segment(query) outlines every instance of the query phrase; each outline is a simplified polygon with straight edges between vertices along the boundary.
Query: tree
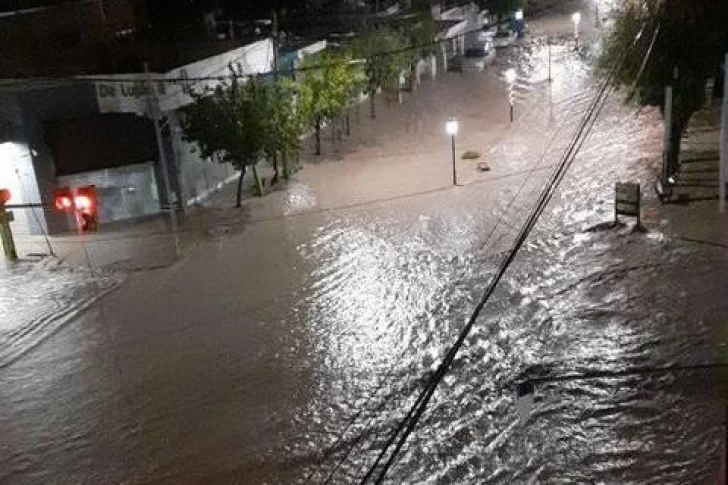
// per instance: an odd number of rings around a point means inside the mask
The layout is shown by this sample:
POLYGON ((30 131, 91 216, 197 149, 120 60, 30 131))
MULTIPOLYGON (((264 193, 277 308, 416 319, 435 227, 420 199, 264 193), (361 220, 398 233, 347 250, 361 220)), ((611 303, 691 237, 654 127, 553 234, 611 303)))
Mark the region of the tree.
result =
POLYGON ((283 178, 287 180, 291 177, 288 162, 289 156, 294 155, 300 150, 300 141, 306 125, 306 116, 298 102, 297 90, 295 85, 290 79, 282 78, 269 86, 266 98, 268 105, 267 109, 268 115, 266 119, 267 124, 265 142, 265 152, 274 167, 277 178, 278 174, 278 166, 277 161, 280 154, 283 171, 283 178))
POLYGON ((260 81, 252 80, 248 82, 240 89, 237 77, 233 76, 233 80, 229 83, 223 82, 215 87, 194 95, 194 102, 185 108, 182 123, 185 140, 196 143, 202 157, 216 159, 224 163, 231 163, 240 173, 237 186, 236 207, 241 206, 243 180, 248 166, 252 167, 258 193, 263 194, 263 188, 258 175, 256 165, 263 152, 265 128, 258 94, 260 81))
POLYGON ((704 103, 706 81, 718 71, 728 48, 728 4, 723 0, 704 0, 696 1, 674 0, 645 0, 638 2, 624 0, 618 10, 612 32, 606 37, 598 64, 602 71, 609 70, 626 55, 617 74, 618 83, 626 87, 633 88, 630 99, 644 106, 658 106, 664 114, 665 104, 665 88, 671 85, 673 89, 672 125, 668 128, 671 142, 667 158, 668 173, 674 173, 678 166, 682 135, 692 116, 704 103), (635 40, 644 25, 644 32, 635 45, 635 40), (654 45, 649 53, 649 47, 654 37, 654 45), (648 59, 642 69, 644 56, 648 59))
POLYGON ((408 46, 401 36, 387 28, 381 28, 372 31, 357 39, 352 45, 352 52, 358 57, 364 60, 364 72, 366 79, 366 91, 370 99, 370 113, 372 118, 376 118, 375 105, 375 97, 380 88, 393 88, 397 83, 401 72, 408 67, 411 61, 412 50, 408 46))
POLYGON ((437 47, 436 38, 438 34, 438 28, 430 12, 421 11, 413 15, 409 21, 401 29, 402 35, 407 41, 407 45, 411 48, 407 51, 410 70, 413 80, 412 87, 416 89, 417 65, 420 59, 428 59, 437 53, 437 47))
POLYGON ((304 61, 303 68, 304 72, 303 80, 299 86, 301 111, 307 115, 310 126, 315 130, 316 148, 316 154, 321 155, 321 128, 325 120, 334 121, 335 117, 341 114, 347 105, 351 90, 351 86, 354 81, 354 75, 350 67, 350 58, 344 55, 324 53, 317 56, 310 56, 304 61))
POLYGON ((481 0, 477 3, 483 8, 488 9, 490 14, 495 16, 499 25, 508 15, 512 14, 518 10, 523 8, 523 0, 481 0))

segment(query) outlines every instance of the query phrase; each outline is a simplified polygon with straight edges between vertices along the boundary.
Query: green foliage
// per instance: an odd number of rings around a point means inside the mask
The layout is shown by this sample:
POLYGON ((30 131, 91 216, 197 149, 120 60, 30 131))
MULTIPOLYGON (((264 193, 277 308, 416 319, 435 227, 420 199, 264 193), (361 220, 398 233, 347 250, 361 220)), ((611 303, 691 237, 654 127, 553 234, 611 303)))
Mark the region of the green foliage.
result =
POLYGON ((513 13, 518 10, 523 8, 523 0, 480 0, 478 3, 481 7, 489 10, 491 14, 499 18, 506 16, 513 13))
POLYGON ((705 82, 718 70, 728 49, 728 4, 722 0, 702 0, 698 2, 645 0, 641 5, 625 1, 618 12, 613 31, 605 40, 599 65, 603 70, 610 68, 625 52, 628 57, 617 74, 620 83, 631 87, 636 82, 634 95, 639 104, 664 107, 664 87, 672 85, 676 95, 676 107, 687 121, 692 113, 701 107, 704 100, 705 82), (659 24, 660 30, 642 76, 637 79, 645 54, 653 37, 655 27, 659 24), (643 25, 647 26, 635 49, 629 49, 643 25))
MULTIPOLYGON (((203 157, 215 157, 222 162, 231 164, 241 171, 237 200, 240 205, 242 181, 246 166, 252 166, 256 195, 263 195, 263 185, 259 177, 256 164, 261 157, 265 156, 277 166, 278 155, 282 154, 285 162, 288 155, 297 153, 305 124, 305 117, 299 106, 295 87, 290 80, 284 79, 272 83, 259 78, 253 78, 242 84, 235 80, 229 83, 222 83, 215 88, 195 95, 195 101, 185 109, 185 116, 182 124, 185 140, 197 143, 203 157)), ((288 166, 284 164, 284 177, 288 175, 288 166)))
POLYGON ((437 47, 435 40, 438 33, 438 27, 429 12, 424 12, 414 17, 414 21, 411 25, 406 27, 404 31, 408 37, 408 44, 413 48, 412 54, 414 62, 421 57, 428 57, 437 53, 437 47))
POLYGON ((320 130, 322 123, 326 120, 332 120, 341 115, 351 104, 353 96, 359 91, 359 81, 357 70, 351 67, 351 59, 348 55, 341 53, 334 54, 324 53, 315 57, 310 57, 305 60, 303 66, 303 79, 299 85, 299 98, 300 110, 310 126, 316 130, 317 154, 320 153, 320 130))
POLYGON ((407 69, 412 61, 412 50, 408 49, 408 44, 400 34, 389 29, 382 28, 370 32, 355 40, 352 44, 352 51, 356 57, 365 60, 364 73, 366 80, 366 91, 372 96, 381 88, 395 87, 398 80, 400 72, 407 69))
POLYGON ((263 150, 269 159, 275 158, 279 152, 294 153, 299 150, 300 141, 305 125, 305 119, 297 104, 297 92, 295 84, 290 80, 284 78, 272 83, 264 83, 259 87, 261 96, 261 109, 264 114, 263 125, 264 135, 262 139, 264 145, 263 150))
POLYGON ((601 73, 609 70, 625 55, 625 59, 617 73, 619 83, 630 89, 631 99, 642 105, 657 106, 664 110, 665 86, 673 86, 673 116, 674 126, 670 127, 674 150, 669 156, 675 164, 680 145, 680 136, 692 116, 704 103, 705 83, 720 67, 728 47, 728 3, 722 0, 679 1, 675 0, 646 0, 639 2, 623 0, 618 10, 613 30, 603 41, 602 50, 598 63, 601 73), (643 62, 653 38, 655 38, 654 46, 639 77, 643 62), (644 25, 644 30, 638 41, 634 42, 644 25), (658 35, 654 36, 655 28, 659 28, 658 35))
POLYGON ((195 101, 185 108, 182 126, 185 140, 196 143, 203 158, 216 157, 223 162, 232 164, 239 170, 245 166, 256 163, 264 148, 263 141, 264 125, 260 116, 262 109, 256 103, 256 94, 260 89, 258 80, 245 84, 244 89, 239 89, 236 83, 222 83, 212 90, 195 94, 195 101))

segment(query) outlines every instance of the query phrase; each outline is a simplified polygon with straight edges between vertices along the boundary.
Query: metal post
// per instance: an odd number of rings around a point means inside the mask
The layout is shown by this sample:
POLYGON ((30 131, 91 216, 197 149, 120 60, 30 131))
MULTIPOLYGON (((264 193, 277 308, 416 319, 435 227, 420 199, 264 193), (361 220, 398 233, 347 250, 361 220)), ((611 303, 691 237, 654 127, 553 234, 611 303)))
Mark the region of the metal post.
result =
POLYGON ((510 123, 512 124, 514 121, 514 84, 512 81, 509 85, 508 98, 509 96, 509 113, 510 123))
POLYGON ((452 145, 452 161, 453 181, 453 185, 457 185, 456 161, 456 152, 455 139, 455 135, 451 135, 452 145))
POLYGON ((550 38, 549 37, 547 41, 548 45, 548 80, 550 83, 553 79, 552 78, 552 47, 550 38))
POLYGON ((724 435, 722 467, 723 475, 721 484, 728 485, 728 406, 726 406, 725 411, 724 435))
MULTIPOLYGON (((166 155, 164 148, 162 135, 159 123, 160 111, 157 97, 150 88, 148 96, 148 104, 149 116, 153 122, 160 166, 163 176, 163 181, 165 188, 168 209, 170 216, 175 246, 175 254, 178 259, 181 253, 178 231, 178 224, 176 210, 172 200, 172 192, 166 155)), ((148 64, 145 63, 145 71, 150 81, 148 87, 152 85, 148 68, 148 64)))
POLYGON ((728 182, 728 97, 728 54, 726 54, 724 68, 724 86, 722 114, 722 123, 720 149, 719 184, 719 212, 724 213, 726 209, 726 185, 728 182))
POLYGON ((2 239, 2 244, 5 256, 7 260, 12 262, 18 259, 17 253, 10 225, 10 216, 5 207, 5 203, 0 203, 0 239, 2 239))
POLYGON ((672 86, 668 86, 665 88, 664 129, 663 156, 663 162, 661 178, 661 183, 664 191, 668 192, 669 183, 668 179, 669 175, 668 170, 669 172, 669 155, 671 151, 672 109, 673 111, 673 93, 672 86))

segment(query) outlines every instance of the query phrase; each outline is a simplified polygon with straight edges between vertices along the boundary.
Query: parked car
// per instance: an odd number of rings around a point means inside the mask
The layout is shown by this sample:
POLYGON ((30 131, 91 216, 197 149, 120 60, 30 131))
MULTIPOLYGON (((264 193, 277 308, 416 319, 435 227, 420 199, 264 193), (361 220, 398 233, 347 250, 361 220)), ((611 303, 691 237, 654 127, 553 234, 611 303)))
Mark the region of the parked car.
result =
POLYGON ((509 29, 507 30, 501 30, 496 33, 493 38, 493 43, 496 48, 505 48, 511 46, 515 42, 517 35, 514 31, 509 29))
POLYGON ((461 63, 462 71, 483 71, 488 64, 492 63, 495 58, 495 51, 490 41, 482 44, 468 48, 466 51, 461 63))

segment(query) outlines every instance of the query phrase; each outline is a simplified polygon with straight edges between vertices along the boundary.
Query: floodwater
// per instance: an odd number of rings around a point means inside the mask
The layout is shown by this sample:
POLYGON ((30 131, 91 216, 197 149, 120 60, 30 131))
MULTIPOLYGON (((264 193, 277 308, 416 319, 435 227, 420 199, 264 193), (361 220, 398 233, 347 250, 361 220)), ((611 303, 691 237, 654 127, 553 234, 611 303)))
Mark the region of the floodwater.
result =
MULTIPOLYGON (((0 371, 0 484, 172 484, 355 483, 461 328, 567 144, 595 91, 583 61, 563 48, 551 88, 544 81, 546 48, 537 45, 481 74, 446 77, 442 83, 456 83, 449 100, 434 99, 424 113, 456 109, 457 97, 483 77, 502 85, 502 69, 518 64, 519 121, 488 154, 494 173, 464 186, 341 209, 257 220, 229 233, 203 241, 173 268, 131 275, 113 292, 94 302, 97 294, 120 283, 112 275, 61 270, 47 281, 36 275, 16 284, 35 299, 18 298, 9 287, 42 266, 2 279, 2 313, 33 329, 33 338, 8 337, 22 355, 8 357, 0 371), (88 301, 57 325, 26 324, 54 311, 64 312, 80 301, 88 301)), ((717 476, 724 418, 711 373, 693 372, 561 382, 539 386, 532 418, 520 427, 514 408, 513 382, 525 372, 547 375, 717 361, 718 324, 727 316, 726 249, 680 240, 652 196, 653 160, 660 150, 660 124, 654 112, 637 113, 613 96, 566 179, 485 311, 390 475, 391 483, 573 483, 706 484, 717 476), (645 198, 644 233, 627 225, 610 228, 615 181, 641 181, 645 198)), ((309 209, 324 195, 304 178, 289 193, 270 198, 287 214, 298 200, 309 209)), ((414 134, 427 144, 427 123, 414 134)), ((396 143, 404 127, 381 143, 396 143)))

